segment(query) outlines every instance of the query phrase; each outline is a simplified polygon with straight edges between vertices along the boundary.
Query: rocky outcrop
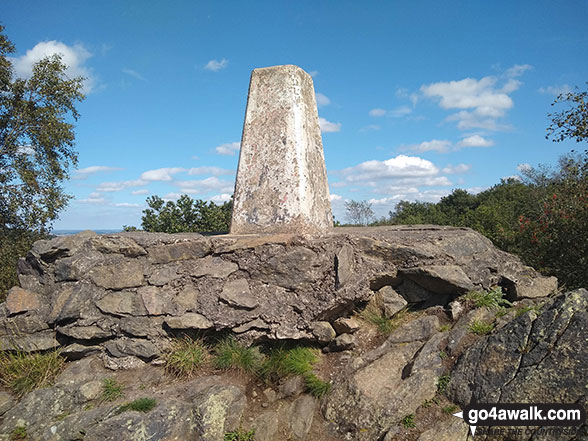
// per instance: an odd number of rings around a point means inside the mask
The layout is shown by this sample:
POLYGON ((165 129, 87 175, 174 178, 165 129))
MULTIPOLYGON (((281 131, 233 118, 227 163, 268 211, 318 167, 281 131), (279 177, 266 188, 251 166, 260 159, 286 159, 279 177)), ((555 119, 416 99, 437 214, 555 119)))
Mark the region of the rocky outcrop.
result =
MULTIPOLYGON (((538 315, 534 311, 530 311, 511 321, 495 333, 477 342, 461 357, 452 373, 448 391, 448 396, 462 407, 474 400, 487 403, 551 403, 581 403, 586 407, 587 399, 586 381, 588 377, 588 347, 586 343, 588 324, 588 292, 584 288, 559 296, 538 315)), ((522 439, 544 440, 551 439, 548 434, 535 434, 537 427, 530 427, 522 439)), ((480 435, 480 439, 503 440, 499 437, 486 438, 480 435)), ((577 438, 561 436, 562 440, 577 438)))
POLYGON ((74 358, 101 351, 108 357, 120 358, 131 356, 146 361, 156 358, 167 346, 167 338, 179 332, 231 331, 245 341, 300 339, 328 343, 335 338, 329 325, 379 291, 389 317, 409 303, 445 304, 469 289, 502 285, 509 298, 545 296, 557 288, 555 279, 542 277, 512 256, 497 250, 487 239, 468 229, 445 227, 338 228, 332 234, 315 237, 289 235, 203 236, 197 234, 123 233, 112 235, 98 235, 88 232, 36 242, 27 257, 19 262, 20 287, 13 287, 0 311, 0 343, 3 348, 19 347, 28 351, 64 346, 64 354, 74 358))

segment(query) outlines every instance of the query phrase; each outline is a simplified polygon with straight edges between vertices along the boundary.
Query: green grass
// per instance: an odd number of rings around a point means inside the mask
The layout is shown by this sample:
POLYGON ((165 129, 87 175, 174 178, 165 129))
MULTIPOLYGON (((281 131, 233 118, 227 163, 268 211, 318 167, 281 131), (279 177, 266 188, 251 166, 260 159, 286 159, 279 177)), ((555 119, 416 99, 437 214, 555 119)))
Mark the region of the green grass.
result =
POLYGON ((15 441, 26 440, 27 438, 27 432, 26 427, 20 426, 14 429, 10 434, 10 436, 9 440, 11 441, 15 441))
POLYGON ((63 368, 65 361, 58 351, 53 351, 42 354, 38 353, 33 353, 29 354, 21 351, 13 352, 4 351, 0 353, 0 383, 7 388, 15 395, 20 398, 31 391, 38 388, 50 386, 55 380, 63 368))
POLYGON ((444 407, 443 406, 442 411, 446 414, 451 415, 456 412, 459 408, 458 406, 454 405, 449 405, 444 407))
POLYGON ((444 351, 443 350, 439 352, 439 357, 442 359, 440 360, 444 360, 448 358, 448 354, 444 351))
POLYGON ((239 427, 239 429, 230 432, 226 432, 224 436, 224 441, 255 441, 254 437, 255 429, 251 429, 250 431, 246 431, 239 427))
POLYGON ((115 413, 119 414, 128 411, 136 411, 145 413, 150 411, 156 407, 156 400, 152 398, 140 398, 133 401, 120 406, 115 413))
POLYGON ((279 344, 269 350, 268 356, 262 366, 261 370, 263 377, 270 381, 276 381, 281 378, 293 375, 304 375, 311 372, 314 364, 318 361, 316 350, 312 348, 304 346, 298 346, 289 347, 283 344, 279 344))
POLYGON ((536 312, 534 313, 538 315, 539 315, 544 305, 538 304, 534 305, 533 305, 521 307, 516 308, 515 317, 518 317, 530 311, 536 312))
POLYGON ((111 378, 104 378, 102 388, 102 400, 111 402, 116 400, 124 396, 124 391, 123 393, 124 386, 116 380, 111 378))
POLYGON ((444 375, 440 377, 439 377, 437 381, 437 389, 438 393, 443 394, 445 393, 448 385, 451 379, 450 375, 444 375))
POLYGON ((415 428, 416 426, 415 420, 415 416, 414 414, 410 414, 406 416, 401 420, 401 423, 404 428, 415 428))
POLYGON ((464 296, 464 300, 468 300, 473 302, 476 308, 482 307, 486 307, 490 309, 495 309, 506 306, 512 307, 512 303, 507 300, 503 298, 503 293, 501 287, 496 287, 491 290, 486 292, 480 291, 471 291, 464 296))
POLYGON ((248 347, 237 341, 232 337, 227 337, 219 342, 214 348, 214 364, 216 368, 226 370, 235 370, 245 374, 255 375, 259 373, 263 362, 263 358, 258 348, 253 346, 248 347))
POLYGON ((309 393, 317 398, 320 398, 324 396, 330 391, 331 387, 331 383, 324 381, 320 379, 313 373, 306 373, 304 377, 306 389, 309 393))
POLYGON ((447 332, 451 330, 452 326, 451 324, 445 324, 441 326, 440 325, 439 331, 442 332, 447 332))
POLYGON ((387 318, 383 315, 381 307, 377 303, 369 303, 365 309, 359 313, 359 316, 366 321, 376 326, 379 332, 383 335, 388 336, 402 324, 406 320, 407 316, 410 312, 408 309, 404 309, 398 312, 391 318, 387 318))
POLYGON ((178 377, 193 377, 205 363, 209 356, 208 350, 201 339, 184 338, 176 339, 172 344, 171 350, 164 355, 164 367, 167 372, 178 377))
POLYGON ((494 325, 491 321, 489 323, 478 320, 472 320, 468 328, 471 333, 478 335, 486 335, 490 333, 494 329, 494 325))

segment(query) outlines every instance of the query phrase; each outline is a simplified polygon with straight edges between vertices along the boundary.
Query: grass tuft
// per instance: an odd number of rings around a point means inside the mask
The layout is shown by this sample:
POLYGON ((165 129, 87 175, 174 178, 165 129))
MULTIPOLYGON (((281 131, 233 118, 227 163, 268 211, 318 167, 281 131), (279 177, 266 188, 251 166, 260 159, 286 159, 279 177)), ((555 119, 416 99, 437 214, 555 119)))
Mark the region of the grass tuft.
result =
POLYGON ((116 380, 111 378, 104 378, 102 388, 102 399, 109 402, 114 401, 124 396, 124 391, 123 393, 124 386, 116 380))
POLYGON ((62 370, 65 362, 59 351, 53 351, 42 354, 40 353, 26 353, 21 351, 13 352, 4 351, 0 353, 0 383, 6 387, 15 395, 20 398, 31 391, 38 388, 50 386, 62 370))
POLYGON ((224 437, 224 441, 254 441, 255 428, 245 432, 240 426, 237 430, 225 433, 224 437))
POLYGON ((314 364, 318 358, 314 349, 302 346, 287 347, 284 343, 270 349, 268 356, 263 364, 261 371, 264 378, 270 381, 276 381, 281 378, 293 375, 304 375, 311 372, 314 364))
POLYGON ((415 416, 414 414, 410 414, 406 416, 401 420, 401 423, 404 428, 415 428, 416 426, 415 420, 415 416))
POLYGON ((445 393, 451 379, 450 375, 444 375, 440 377, 439 377, 437 381, 437 389, 438 393, 443 394, 445 393))
POLYGON ((387 318, 383 315, 382 308, 377 301, 368 303, 368 304, 364 310, 359 313, 359 316, 366 321, 375 325, 380 333, 386 336, 390 335, 395 330, 405 321, 410 312, 408 309, 404 309, 398 312, 391 318, 387 318))
POLYGON ((171 351, 164 355, 164 367, 167 372, 178 377, 193 377, 204 364, 209 356, 208 351, 202 340, 186 337, 177 339, 172 343, 171 351))
POLYGON ((313 373, 306 373, 304 377, 306 389, 310 394, 317 398, 321 398, 329 392, 331 388, 331 383, 324 381, 320 379, 313 373))
POLYGON ((490 309, 497 309, 501 307, 507 306, 509 307, 513 306, 511 302, 503 298, 503 294, 502 289, 498 286, 487 292, 481 291, 471 291, 464 296, 464 299, 467 300, 472 301, 476 308, 482 307, 486 307, 490 309))
POLYGON ((487 323, 479 320, 472 320, 472 321, 469 326, 469 331, 474 334, 479 335, 486 335, 490 333, 494 328, 494 324, 491 322, 487 323))
POLYGON ((156 400, 152 398, 140 398, 133 401, 120 406, 115 413, 119 414, 128 411, 148 412, 152 410, 152 409, 156 407, 156 400))
POLYGON ((219 342, 214 349, 215 356, 214 361, 215 368, 229 370, 236 370, 245 374, 255 375, 260 371, 262 364, 262 356, 258 348, 253 346, 248 347, 237 341, 232 337, 227 337, 219 342))
POLYGON ((459 408, 458 406, 454 405, 449 405, 442 408, 443 413, 450 415, 451 415, 456 412, 459 408))
POLYGON ((22 426, 18 426, 10 433, 10 437, 9 440, 12 441, 19 441, 23 440, 23 441, 27 439, 27 432, 26 427, 22 426))

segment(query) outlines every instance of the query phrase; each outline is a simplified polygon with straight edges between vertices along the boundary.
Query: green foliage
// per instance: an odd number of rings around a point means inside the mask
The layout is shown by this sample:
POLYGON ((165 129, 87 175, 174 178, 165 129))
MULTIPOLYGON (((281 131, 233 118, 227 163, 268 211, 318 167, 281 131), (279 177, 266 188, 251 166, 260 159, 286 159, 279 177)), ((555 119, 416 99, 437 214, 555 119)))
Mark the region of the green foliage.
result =
POLYGON ((381 335, 388 336, 404 322, 409 312, 406 308, 396 313, 391 319, 384 316, 381 303, 377 297, 369 303, 364 310, 359 313, 359 317, 376 326, 381 335))
POLYGON ((83 77, 69 78, 66 73, 67 66, 62 62, 60 54, 45 58, 34 65, 29 79, 16 78, 8 55, 14 52, 14 47, 2 33, 4 28, 0 27, 0 234, 12 229, 45 232, 71 197, 63 193, 61 182, 68 178, 69 167, 77 165, 77 153, 73 150, 75 136, 72 121, 78 120, 77 103, 83 100, 83 77))
POLYGON ((445 324, 441 326, 440 325, 439 331, 442 332, 447 332, 451 330, 452 326, 451 324, 445 324))
POLYGON ((224 437, 224 441, 255 441, 254 435, 255 433, 255 429, 253 429, 246 431, 240 426, 237 430, 225 433, 224 437))
POLYGON ((355 201, 345 201, 345 208, 346 212, 345 217, 348 223, 355 225, 366 225, 371 222, 374 216, 374 213, 369 202, 365 201, 355 201))
POLYGON ((306 390, 311 394, 317 398, 321 398, 329 392, 331 388, 331 383, 324 381, 320 379, 313 373, 306 373, 304 376, 306 390))
POLYGON ((448 358, 448 354, 444 351, 440 351, 439 354, 439 358, 440 356, 441 360, 444 360, 448 358))
POLYGON ((10 434, 10 441, 15 441, 26 440, 28 435, 27 436, 27 432, 26 427, 22 426, 17 426, 10 434))
POLYGON ((124 396, 124 391, 123 393, 124 386, 114 379, 110 378, 104 378, 102 386, 102 399, 109 402, 114 401, 124 396))
POLYGON ((415 419, 415 415, 413 414, 408 414, 410 415, 406 415, 401 421, 402 426, 405 428, 415 428, 416 426, 415 419))
POLYGON ((578 142, 588 140, 588 91, 579 91, 577 87, 575 92, 562 93, 553 101, 552 106, 562 103, 567 104, 567 109, 560 112, 553 113, 547 115, 552 119, 552 123, 547 130, 546 138, 556 142, 560 142, 569 139, 574 139, 578 142))
POLYGON ((444 375, 440 377, 439 377, 437 381, 437 392, 441 394, 444 394, 451 379, 450 375, 444 375))
POLYGON ((4 301, 9 289, 19 284, 17 276, 17 262, 20 257, 25 257, 35 241, 40 239, 47 238, 47 235, 26 230, 20 229, 7 229, 2 232, 0 230, 0 302, 4 301))
POLYGON ((182 195, 176 202, 164 200, 157 196, 148 197, 146 201, 149 207, 143 211, 142 222, 142 227, 144 231, 173 233, 186 232, 228 232, 230 225, 233 204, 232 200, 219 205, 201 200, 194 200, 186 195, 182 195))
POLYGON ((531 305, 527 306, 519 307, 516 308, 515 317, 518 317, 532 310, 535 314, 539 315, 542 309, 543 305, 539 304, 534 304, 536 305, 531 305))
POLYGON ((62 370, 65 361, 58 351, 53 351, 45 353, 26 353, 21 351, 13 352, 4 351, 0 353, 0 383, 11 391, 16 397, 21 397, 35 389, 50 386, 62 370))
POLYGON ((253 346, 248 347, 238 342, 232 337, 227 337, 219 342, 214 348, 214 364, 217 369, 225 369, 236 370, 245 374, 256 374, 260 371, 262 364, 262 356, 258 348, 253 346))
POLYGON ((478 335, 486 335, 490 333, 494 329, 494 325, 491 321, 489 323, 473 319, 475 320, 472 320, 468 328, 471 333, 478 335))
POLYGON ((503 293, 501 287, 496 287, 491 290, 486 292, 482 291, 471 291, 464 296, 464 300, 468 300, 473 302, 476 308, 482 307, 486 307, 490 309, 497 309, 504 306, 512 306, 512 303, 507 300, 503 298, 503 293))
POLYGON ((318 358, 314 349, 304 346, 298 346, 289 347, 284 344, 280 344, 270 349, 268 355, 262 366, 262 374, 268 381, 276 381, 281 378, 293 375, 304 375, 311 372, 314 365, 318 358))
POLYGON ((191 377, 196 374, 199 369, 204 365, 208 357, 208 350, 201 339, 192 339, 188 337, 173 340, 171 349, 164 357, 164 367, 167 372, 178 377, 191 377))
POLYGON ((136 411, 145 413, 150 411, 156 407, 156 400, 152 398, 140 398, 133 401, 120 406, 115 413, 119 414, 128 411, 136 411))
POLYGON ((459 408, 458 406, 454 405, 449 405, 442 408, 443 413, 450 415, 451 415, 456 412, 459 408))

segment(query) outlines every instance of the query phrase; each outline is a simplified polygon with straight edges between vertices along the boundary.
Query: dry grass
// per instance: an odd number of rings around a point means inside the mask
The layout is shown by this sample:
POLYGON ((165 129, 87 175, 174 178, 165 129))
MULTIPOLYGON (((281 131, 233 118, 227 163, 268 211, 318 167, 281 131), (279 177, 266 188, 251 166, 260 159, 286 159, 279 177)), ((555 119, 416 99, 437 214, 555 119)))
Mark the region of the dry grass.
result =
POLYGON ((62 370, 65 362, 59 351, 53 351, 45 353, 27 353, 20 351, 14 352, 4 351, 0 353, 0 383, 9 389, 16 397, 21 397, 33 390, 52 385, 56 378, 62 370))

